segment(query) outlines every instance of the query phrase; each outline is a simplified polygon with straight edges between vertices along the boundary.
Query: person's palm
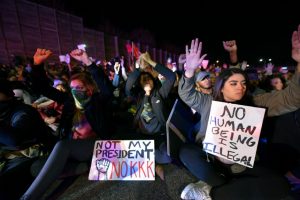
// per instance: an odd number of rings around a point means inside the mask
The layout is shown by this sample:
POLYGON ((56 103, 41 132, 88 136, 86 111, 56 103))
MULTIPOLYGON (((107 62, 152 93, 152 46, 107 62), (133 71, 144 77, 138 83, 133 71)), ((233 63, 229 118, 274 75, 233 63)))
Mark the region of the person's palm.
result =
POLYGON ((189 49, 188 51, 188 46, 186 46, 186 70, 188 70, 193 71, 199 67, 206 55, 206 54, 201 56, 202 46, 202 42, 199 42, 198 44, 198 39, 194 40, 192 40, 191 45, 190 51, 189 49))

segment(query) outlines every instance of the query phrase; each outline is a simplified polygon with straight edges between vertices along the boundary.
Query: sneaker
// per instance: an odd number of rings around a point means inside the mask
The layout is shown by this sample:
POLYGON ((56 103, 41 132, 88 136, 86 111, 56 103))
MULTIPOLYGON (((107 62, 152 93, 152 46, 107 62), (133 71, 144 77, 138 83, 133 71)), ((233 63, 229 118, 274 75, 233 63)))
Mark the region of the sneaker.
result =
POLYGON ((200 181, 196 183, 191 183, 187 185, 184 189, 181 194, 181 199, 190 200, 211 200, 211 198, 209 195, 211 188, 211 186, 202 181, 200 181))

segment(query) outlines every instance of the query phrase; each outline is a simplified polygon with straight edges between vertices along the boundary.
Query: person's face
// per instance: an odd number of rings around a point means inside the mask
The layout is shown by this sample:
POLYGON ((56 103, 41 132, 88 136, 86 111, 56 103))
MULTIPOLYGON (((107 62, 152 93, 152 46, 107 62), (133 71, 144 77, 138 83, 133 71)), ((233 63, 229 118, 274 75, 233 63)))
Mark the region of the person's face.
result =
POLYGON ((149 89, 152 90, 154 86, 154 84, 152 78, 148 75, 142 75, 140 82, 140 83, 145 90, 145 86, 147 89, 148 91, 149 89))
POLYGON ((224 85, 221 91, 223 94, 224 100, 228 102, 233 102, 243 99, 241 98, 245 95, 246 89, 246 81, 243 75, 241 74, 233 74, 224 84, 224 85))
POLYGON ((271 81, 271 84, 274 89, 279 91, 280 90, 284 89, 283 88, 283 84, 280 78, 276 77, 277 78, 273 78, 271 81))
POLYGON ((206 77, 200 81, 197 82, 200 87, 204 89, 210 89, 212 86, 211 80, 209 76, 206 77))
POLYGON ((92 95, 92 91, 87 88, 80 80, 75 79, 73 80, 72 80, 70 84, 70 88, 71 90, 74 89, 80 91, 86 91, 88 96, 91 96, 92 95))

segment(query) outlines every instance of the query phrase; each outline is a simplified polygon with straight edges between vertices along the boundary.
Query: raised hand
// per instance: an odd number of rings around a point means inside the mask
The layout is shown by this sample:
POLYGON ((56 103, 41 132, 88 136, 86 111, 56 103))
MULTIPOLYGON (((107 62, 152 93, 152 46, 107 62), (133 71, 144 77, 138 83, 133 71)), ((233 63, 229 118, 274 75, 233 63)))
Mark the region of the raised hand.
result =
POLYGON ((193 76, 194 74, 195 69, 197 69, 201 64, 203 60, 206 56, 206 54, 205 54, 201 56, 202 46, 202 42, 198 42, 198 38, 196 39, 191 41, 191 46, 189 50, 188 45, 186 45, 186 65, 185 69, 186 69, 185 75, 189 78, 193 76))
POLYGON ((86 51, 84 51, 80 49, 76 49, 72 51, 71 50, 70 55, 76 60, 82 62, 86 65, 88 66, 88 65, 92 64, 92 62, 88 55, 87 55, 86 51))
POLYGON ((247 61, 243 61, 241 64, 241 68, 242 70, 246 70, 247 66, 247 61))
POLYGON ((121 56, 120 61, 121 67, 124 67, 124 56, 121 56))
POLYGON ((235 40, 231 40, 229 41, 223 41, 223 45, 224 49, 228 52, 237 51, 237 47, 236 42, 235 40))
POLYGON ((293 32, 292 37, 292 57, 296 62, 300 63, 300 24, 298 27, 298 30, 293 32))
POLYGON ((141 62, 142 61, 143 61, 147 63, 153 67, 157 66, 156 65, 156 61, 155 63, 151 58, 150 54, 147 52, 146 52, 140 55, 141 62))
POLYGON ((120 63, 119 62, 115 62, 114 66, 114 70, 116 74, 119 74, 120 68, 120 63))
POLYGON ((273 70, 274 66, 272 63, 268 63, 267 66, 266 68, 265 66, 265 75, 272 75, 273 74, 273 70))
POLYGON ((33 57, 34 61, 34 65, 39 65, 49 58, 52 53, 51 51, 46 49, 42 49, 38 48, 35 53, 33 57))

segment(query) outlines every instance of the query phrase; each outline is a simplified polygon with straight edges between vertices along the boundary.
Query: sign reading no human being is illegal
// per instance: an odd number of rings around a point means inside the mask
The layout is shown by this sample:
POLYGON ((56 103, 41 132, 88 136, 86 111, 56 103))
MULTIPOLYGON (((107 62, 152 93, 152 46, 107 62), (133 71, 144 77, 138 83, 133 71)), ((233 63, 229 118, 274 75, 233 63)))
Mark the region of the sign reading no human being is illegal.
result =
POLYGON ((211 107, 205 138, 203 142, 203 149, 209 153, 232 162, 240 164, 248 167, 253 168, 256 153, 265 112, 265 109, 256 107, 213 101, 211 107))
POLYGON ((103 181, 116 180, 122 180, 126 181, 131 180, 155 180, 155 168, 154 145, 154 140, 99 140, 95 142, 95 143, 89 176, 89 180, 99 180, 103 181))

